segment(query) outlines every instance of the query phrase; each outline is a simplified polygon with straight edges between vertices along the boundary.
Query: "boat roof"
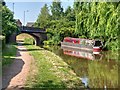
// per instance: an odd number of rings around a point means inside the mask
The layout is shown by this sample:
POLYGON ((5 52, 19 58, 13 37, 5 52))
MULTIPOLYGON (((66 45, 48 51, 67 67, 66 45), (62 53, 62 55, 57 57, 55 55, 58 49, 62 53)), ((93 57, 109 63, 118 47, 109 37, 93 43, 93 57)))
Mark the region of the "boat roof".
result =
POLYGON ((73 39, 78 40, 93 40, 91 39, 79 38, 67 37, 63 38, 66 39, 71 39, 75 40, 73 39))

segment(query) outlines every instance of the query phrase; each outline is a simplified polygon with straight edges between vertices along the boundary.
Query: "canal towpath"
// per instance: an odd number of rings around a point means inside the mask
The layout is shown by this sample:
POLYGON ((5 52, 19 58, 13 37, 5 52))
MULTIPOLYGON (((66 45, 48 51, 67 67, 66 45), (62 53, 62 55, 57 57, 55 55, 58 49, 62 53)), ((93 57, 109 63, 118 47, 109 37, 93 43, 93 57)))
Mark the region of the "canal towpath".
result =
POLYGON ((28 75, 30 71, 30 67, 32 60, 33 62, 33 57, 31 56, 30 55, 27 51, 28 50, 24 47, 26 46, 23 46, 21 42, 18 42, 17 51, 16 57, 13 57, 14 60, 12 64, 11 65, 4 68, 3 67, 3 71, 2 84, 3 82, 2 88, 8 90, 20 90, 21 87, 21 90, 24 86, 28 75))

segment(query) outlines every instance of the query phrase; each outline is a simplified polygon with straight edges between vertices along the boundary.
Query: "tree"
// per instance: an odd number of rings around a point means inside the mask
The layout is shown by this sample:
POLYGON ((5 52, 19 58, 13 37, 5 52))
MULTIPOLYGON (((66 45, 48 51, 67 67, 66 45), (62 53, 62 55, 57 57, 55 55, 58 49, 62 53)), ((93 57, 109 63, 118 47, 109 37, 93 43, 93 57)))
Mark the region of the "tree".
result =
MULTIPOLYGON (((99 38, 100 39, 104 42, 104 46, 110 48, 108 49, 117 50, 118 48, 118 37, 119 29, 118 29, 120 17, 119 13, 120 9, 120 4, 119 2, 113 3, 115 2, 79 2, 79 0, 74 0, 77 2, 74 2, 74 8, 71 8, 69 5, 68 8, 64 11, 66 12, 63 12, 63 8, 61 6, 61 2, 58 0, 57 1, 52 3, 51 10, 51 17, 52 17, 49 21, 44 23, 44 25, 50 26, 47 28, 47 32, 51 33, 51 35, 49 35, 49 40, 52 40, 53 42, 54 43, 59 44, 61 40, 63 40, 64 37, 79 37, 84 38, 95 39, 99 38)), ((40 18, 42 19, 37 19, 40 25, 40 21, 38 20, 41 20, 46 17, 43 17, 39 16, 38 18, 42 17, 40 18)), ((42 10, 41 13, 42 15, 42 10)))
POLYGON ((69 5, 65 11, 65 15, 67 15, 72 12, 72 9, 69 5))
POLYGON ((61 6, 61 2, 58 0, 54 0, 52 3, 51 9, 52 17, 54 20, 59 20, 63 15, 63 8, 61 6))
POLYGON ((89 3, 85 2, 79 3, 81 2, 76 2, 74 3, 74 7, 76 14, 76 26, 75 31, 76 29, 76 34, 79 36, 86 36, 84 37, 94 39, 98 38, 100 39, 104 42, 104 46, 109 48, 113 50, 118 49, 118 34, 119 30, 118 29, 118 23, 119 25, 118 21, 120 17, 119 17, 118 13, 120 6, 119 2, 114 3, 112 2, 93 2, 89 3))
POLYGON ((42 9, 41 7, 41 11, 35 24, 36 27, 45 28, 49 27, 48 26, 48 23, 50 19, 50 16, 49 11, 46 3, 43 7, 42 9))
POLYGON ((85 24, 87 16, 87 12, 86 14, 87 10, 86 12, 87 8, 86 10, 87 4, 82 2, 77 1, 79 2, 74 2, 74 7, 76 15, 76 25, 75 32, 77 36, 86 36, 87 37, 86 33, 85 30, 86 32, 85 24))
POLYGON ((67 9, 66 9, 64 14, 66 19, 69 21, 75 21, 75 14, 74 9, 72 9, 69 5, 67 9))
POLYGON ((9 38, 9 36, 17 30, 17 27, 16 22, 13 18, 13 14, 6 6, 2 6, 2 35, 6 36, 6 42, 9 38))

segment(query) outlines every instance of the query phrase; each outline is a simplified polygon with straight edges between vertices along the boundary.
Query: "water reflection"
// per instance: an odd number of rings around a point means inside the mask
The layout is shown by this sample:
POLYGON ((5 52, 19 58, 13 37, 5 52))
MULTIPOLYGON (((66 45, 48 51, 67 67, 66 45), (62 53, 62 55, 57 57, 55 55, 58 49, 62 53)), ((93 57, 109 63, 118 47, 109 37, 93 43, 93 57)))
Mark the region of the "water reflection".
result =
POLYGON ((63 48, 63 53, 67 55, 74 56, 80 58, 84 58, 90 60, 101 60, 102 58, 102 54, 93 54, 93 52, 80 50, 76 49, 68 48, 63 48))
POLYGON ((88 87, 88 78, 87 77, 83 77, 79 79, 85 84, 85 87, 88 87))
POLYGON ((74 71, 80 78, 84 84, 90 88, 117 88, 118 86, 118 66, 117 53, 106 52, 102 52, 101 54, 96 56, 96 55, 91 54, 91 52, 86 52, 88 53, 83 55, 83 56, 88 57, 91 59, 89 60, 86 59, 88 58, 80 58, 79 56, 85 52, 80 51, 65 49, 63 50, 59 47, 54 46, 56 47, 54 47, 50 46, 49 50, 59 56, 67 63, 71 66, 74 71), (92 58, 94 60, 91 60, 92 58))

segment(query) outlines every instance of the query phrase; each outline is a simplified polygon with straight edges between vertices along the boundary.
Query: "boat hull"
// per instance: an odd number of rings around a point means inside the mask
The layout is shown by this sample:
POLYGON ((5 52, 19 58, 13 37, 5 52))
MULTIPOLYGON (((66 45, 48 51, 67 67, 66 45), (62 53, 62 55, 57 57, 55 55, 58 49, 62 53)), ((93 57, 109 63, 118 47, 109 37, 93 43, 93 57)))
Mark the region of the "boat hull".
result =
POLYGON ((99 54, 100 53, 102 48, 100 48, 104 45, 103 44, 101 40, 97 40, 83 39, 77 38, 65 37, 63 41, 62 43, 61 41, 61 48, 71 48, 85 51, 90 51, 94 53, 95 54, 99 54))
POLYGON ((90 45, 85 45, 77 44, 66 42, 61 42, 61 46, 62 50, 64 48, 71 48, 85 51, 93 52, 93 54, 99 54, 101 51, 101 47, 93 47, 90 45))
POLYGON ((87 51, 93 51, 93 47, 88 45, 83 45, 77 44, 66 42, 61 42, 61 48, 70 48, 82 50, 87 51))
POLYGON ((101 51, 101 47, 93 47, 93 54, 99 54, 101 51))

